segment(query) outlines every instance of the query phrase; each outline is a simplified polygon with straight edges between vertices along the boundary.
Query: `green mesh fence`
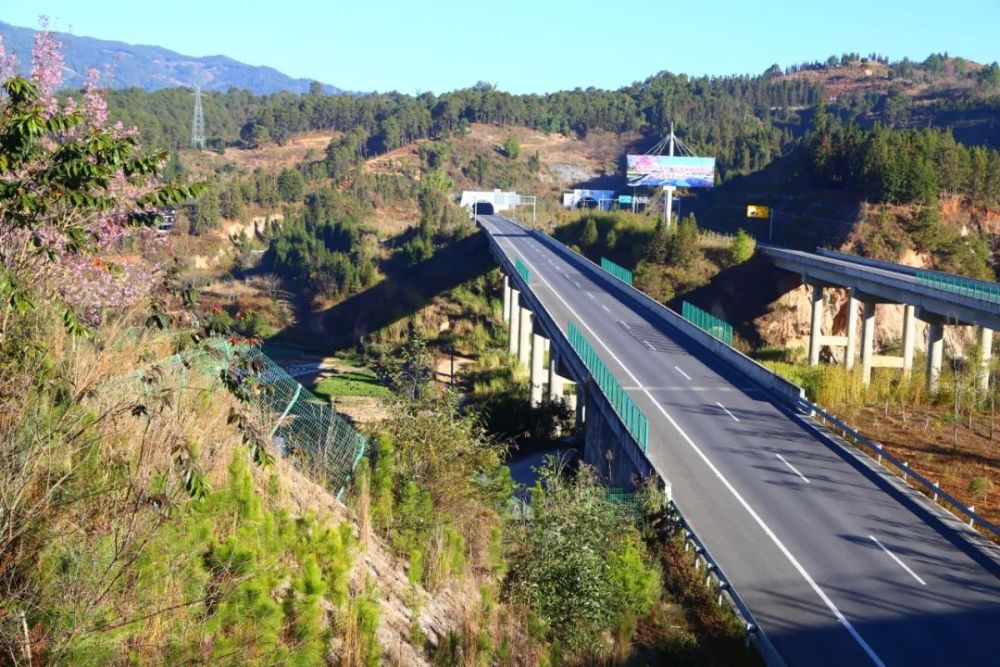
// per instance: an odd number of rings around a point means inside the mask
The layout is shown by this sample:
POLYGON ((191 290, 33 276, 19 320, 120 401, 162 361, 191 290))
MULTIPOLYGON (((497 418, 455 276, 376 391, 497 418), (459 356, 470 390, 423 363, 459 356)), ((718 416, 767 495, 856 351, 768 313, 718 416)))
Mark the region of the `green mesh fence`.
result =
POLYGON ((961 277, 926 271, 918 271, 916 275, 917 283, 951 292, 961 295, 994 303, 1000 303, 1000 285, 992 284, 961 277))
POLYGON ((626 492, 623 488, 612 487, 608 489, 608 500, 619 506, 624 514, 631 517, 636 518, 640 517, 642 511, 639 503, 634 493, 626 492))
POLYGON ((239 346, 219 340, 198 349, 169 357, 107 384, 101 393, 126 392, 131 396, 151 394, 167 387, 216 391, 224 391, 220 378, 224 368, 241 375, 258 390, 250 392, 249 408, 270 435, 270 441, 274 450, 317 479, 323 480, 341 497, 359 460, 366 450, 367 442, 329 403, 320 399, 293 378, 257 347, 239 346))
POLYGON ((354 469, 366 449, 366 440, 327 402, 320 399, 293 378, 257 347, 246 349, 246 356, 252 361, 259 360, 257 380, 267 389, 261 392, 258 400, 265 419, 272 418, 271 441, 277 451, 303 465, 309 472, 324 479, 340 496, 349 483, 354 469))
POLYGON ((601 263, 602 269, 622 281, 629 285, 633 285, 633 273, 629 270, 602 256, 601 263))
POLYGON ((682 316, 691 323, 723 342, 730 346, 733 346, 733 331, 731 325, 699 308, 685 301, 682 305, 682 316))
POLYGON ((594 378, 598 386, 607 398, 631 434, 646 452, 648 445, 649 423, 647 418, 617 381, 598 354, 573 322, 569 322, 568 337, 570 343, 594 378))
POLYGON ((530 271, 523 261, 519 258, 515 258, 514 265, 517 272, 522 278, 525 282, 530 284, 530 271))

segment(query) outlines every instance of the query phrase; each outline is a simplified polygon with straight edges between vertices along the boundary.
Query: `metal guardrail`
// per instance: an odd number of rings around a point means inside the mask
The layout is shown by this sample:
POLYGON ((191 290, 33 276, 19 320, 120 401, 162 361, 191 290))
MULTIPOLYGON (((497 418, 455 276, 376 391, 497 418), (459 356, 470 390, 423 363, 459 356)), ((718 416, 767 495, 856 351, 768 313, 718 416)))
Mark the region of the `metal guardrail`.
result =
POLYGON ((686 553, 693 545, 696 571, 700 571, 701 561, 704 560, 705 576, 705 586, 710 585, 713 575, 716 580, 716 603, 721 605, 723 600, 727 601, 730 607, 744 624, 744 641, 747 646, 753 644, 768 667, 786 667, 785 661, 760 627, 748 606, 732 585, 721 567, 674 502, 670 500, 665 511, 666 518, 683 530, 686 553))
POLYGON ((905 482, 909 483, 911 479, 915 481, 916 487, 928 494, 935 503, 946 502, 956 512, 967 520, 969 526, 974 528, 978 525, 981 529, 990 533, 996 538, 1000 538, 1000 527, 975 512, 974 506, 967 506, 956 497, 942 490, 938 484, 910 469, 908 462, 902 461, 884 449, 883 445, 868 438, 832 414, 808 400, 800 400, 799 405, 820 417, 841 432, 844 438, 854 442, 871 451, 879 464, 888 470, 885 461, 891 463, 899 472, 905 482))
POLYGON ((613 276, 629 285, 633 285, 633 272, 625 268, 606 258, 602 257, 601 260, 601 268, 613 276))

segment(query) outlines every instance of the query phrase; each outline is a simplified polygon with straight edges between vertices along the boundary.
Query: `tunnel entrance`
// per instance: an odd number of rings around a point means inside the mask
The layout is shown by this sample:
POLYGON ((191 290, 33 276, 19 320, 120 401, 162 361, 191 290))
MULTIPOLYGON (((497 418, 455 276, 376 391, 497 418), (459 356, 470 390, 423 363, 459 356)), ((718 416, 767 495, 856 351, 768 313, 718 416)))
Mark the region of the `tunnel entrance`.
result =
POLYGON ((473 213, 479 215, 494 215, 495 212, 493 204, 488 202, 478 201, 473 206, 473 213))

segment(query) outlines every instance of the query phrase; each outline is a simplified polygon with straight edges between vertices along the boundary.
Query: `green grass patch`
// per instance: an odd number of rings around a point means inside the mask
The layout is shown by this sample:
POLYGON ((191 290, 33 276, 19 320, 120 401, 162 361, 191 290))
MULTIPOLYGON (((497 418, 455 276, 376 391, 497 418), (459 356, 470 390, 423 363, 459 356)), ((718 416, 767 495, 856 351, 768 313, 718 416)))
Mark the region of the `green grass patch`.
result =
POLYGON ((314 387, 313 392, 322 398, 330 399, 339 397, 356 396, 384 398, 390 398, 394 395, 389 388, 379 382, 375 374, 367 371, 348 371, 323 380, 314 387))

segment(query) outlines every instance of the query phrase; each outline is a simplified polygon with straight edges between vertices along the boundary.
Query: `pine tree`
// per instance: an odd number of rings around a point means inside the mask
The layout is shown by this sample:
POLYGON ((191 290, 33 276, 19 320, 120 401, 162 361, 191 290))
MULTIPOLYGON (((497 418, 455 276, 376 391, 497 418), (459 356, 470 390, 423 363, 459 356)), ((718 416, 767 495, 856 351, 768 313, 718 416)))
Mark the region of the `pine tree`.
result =
POLYGON ((580 245, 584 248, 588 248, 594 245, 598 241, 599 235, 595 220, 592 218, 588 218, 585 224, 580 237, 580 245))

